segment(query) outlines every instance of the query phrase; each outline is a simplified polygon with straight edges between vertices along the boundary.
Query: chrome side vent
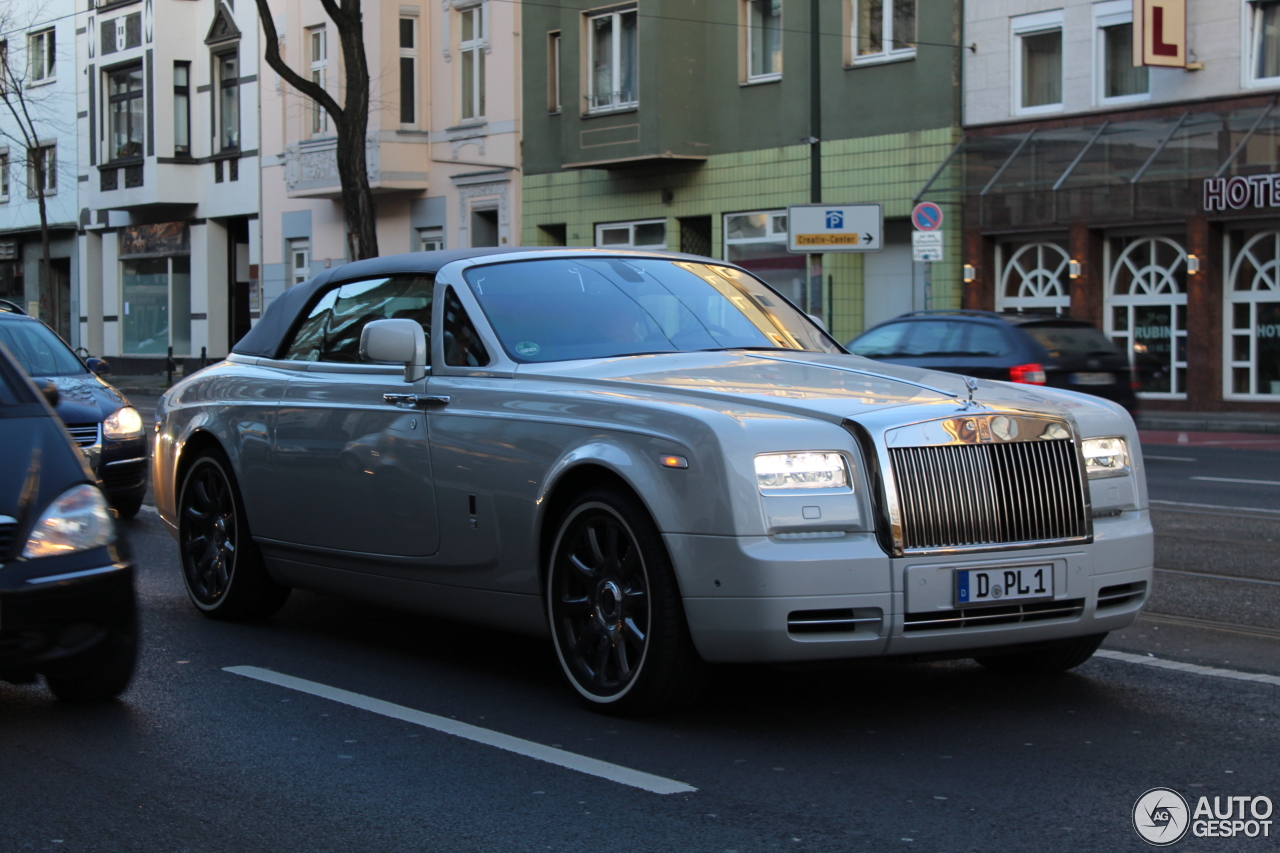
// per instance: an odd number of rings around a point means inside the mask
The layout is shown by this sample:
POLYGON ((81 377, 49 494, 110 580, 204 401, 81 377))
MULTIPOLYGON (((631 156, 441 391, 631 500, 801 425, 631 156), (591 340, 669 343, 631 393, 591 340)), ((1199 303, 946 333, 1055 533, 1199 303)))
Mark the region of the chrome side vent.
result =
POLYGON ((1098 592, 1097 609, 1122 606, 1133 602, 1140 601, 1145 595, 1148 584, 1144 581, 1105 587, 1098 592))
POLYGON ((1082 540, 1091 535, 1091 520, 1087 509, 1076 446, 1069 438, 1012 442, 890 448, 889 453, 898 500, 903 550, 914 551, 972 546, 1043 543, 1082 540))
POLYGON ((789 633, 800 635, 847 633, 873 633, 878 634, 883 620, 883 613, 877 609, 847 609, 834 609, 798 611, 790 613, 787 620, 789 633))
POLYGON ((905 614, 904 633, 934 630, 950 630, 970 628, 984 628, 996 625, 1039 621, 1077 619, 1083 614, 1085 599, 1066 600, 988 607, 975 607, 955 610, 905 614))

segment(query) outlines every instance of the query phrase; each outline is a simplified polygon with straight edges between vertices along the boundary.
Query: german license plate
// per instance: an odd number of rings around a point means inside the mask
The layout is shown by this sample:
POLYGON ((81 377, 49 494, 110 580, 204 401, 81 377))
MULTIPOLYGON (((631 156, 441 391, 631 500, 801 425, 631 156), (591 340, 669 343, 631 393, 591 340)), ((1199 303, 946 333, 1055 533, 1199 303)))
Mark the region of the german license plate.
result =
POLYGON ((1115 383, 1115 377, 1113 373, 1105 372, 1083 372, 1071 374, 1071 379, 1072 383, 1078 385, 1110 385, 1115 383))
POLYGON ((1003 603, 1052 598, 1054 594, 1052 564, 1003 568, 956 570, 956 593, 955 598, 957 607, 1003 603))

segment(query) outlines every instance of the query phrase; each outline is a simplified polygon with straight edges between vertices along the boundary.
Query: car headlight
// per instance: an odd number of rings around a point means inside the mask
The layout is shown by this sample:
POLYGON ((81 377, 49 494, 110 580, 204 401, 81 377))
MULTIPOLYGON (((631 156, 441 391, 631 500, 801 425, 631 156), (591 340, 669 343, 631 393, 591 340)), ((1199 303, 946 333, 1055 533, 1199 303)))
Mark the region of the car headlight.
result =
POLYGON ((130 406, 125 406, 112 413, 104 422, 103 428, 105 436, 110 439, 117 440, 139 437, 143 434, 143 424, 141 416, 136 409, 130 406))
POLYGON ((1122 437, 1086 439, 1082 442, 1082 451, 1085 461, 1087 475, 1090 479, 1123 476, 1130 472, 1127 442, 1122 437))
POLYGON ((114 523, 103 494, 94 486, 82 484, 63 493, 48 506, 35 525, 23 551, 22 557, 35 558, 72 553, 106 545, 115 540, 114 523))
POLYGON ((763 491, 782 490, 849 489, 850 479, 845 460, 841 454, 833 452, 795 452, 763 454, 755 457, 755 468, 759 488, 763 491))

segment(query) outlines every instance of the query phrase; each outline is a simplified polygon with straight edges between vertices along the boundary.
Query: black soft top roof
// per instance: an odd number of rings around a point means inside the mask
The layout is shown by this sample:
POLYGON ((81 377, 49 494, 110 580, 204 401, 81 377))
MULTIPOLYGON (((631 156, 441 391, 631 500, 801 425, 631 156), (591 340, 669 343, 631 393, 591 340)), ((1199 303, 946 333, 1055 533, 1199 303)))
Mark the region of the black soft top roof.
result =
MULTIPOLYGON (((276 358, 300 313, 311 301, 312 296, 332 283, 396 275, 434 275, 444 266, 455 261, 488 256, 543 251, 572 252, 575 248, 606 254, 636 254, 635 250, 622 249, 618 252, 584 247, 494 247, 490 248, 471 248, 400 254, 353 262, 329 269, 307 281, 289 288, 273 301, 261 318, 232 349, 233 353, 249 356, 276 358)), ((643 251, 638 254, 714 262, 725 266, 725 262, 698 256, 668 252, 643 251)))

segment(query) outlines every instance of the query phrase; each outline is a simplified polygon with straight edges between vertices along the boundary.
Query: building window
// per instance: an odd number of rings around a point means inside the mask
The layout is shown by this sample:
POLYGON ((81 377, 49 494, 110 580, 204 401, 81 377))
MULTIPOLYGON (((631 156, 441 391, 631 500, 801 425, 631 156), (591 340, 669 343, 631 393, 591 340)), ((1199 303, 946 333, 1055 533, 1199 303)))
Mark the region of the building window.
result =
POLYGON ((725 214, 723 222, 725 251, 724 260, 740 265, 768 283, 797 305, 804 305, 805 256, 788 252, 788 218, 785 210, 725 214))
POLYGON ((122 260, 121 314, 123 353, 127 355, 166 355, 169 346, 173 347, 175 355, 189 356, 191 348, 191 311, 190 261, 188 256, 122 260))
POLYGON ((589 113, 638 107, 638 66, 637 11, 633 8, 587 17, 587 41, 589 71, 587 100, 589 113))
POLYGON ((417 229, 417 251, 437 251, 444 248, 444 238, 443 229, 438 227, 417 229))
POLYGON ((143 72, 141 64, 113 71, 108 76, 109 128, 109 160, 121 160, 139 158, 143 155, 144 132, 143 89, 143 72))
POLYGON ((9 154, 7 149, 0 151, 0 203, 8 203, 10 192, 9 161, 9 154))
POLYGON ((666 219, 600 225, 596 226, 596 247, 662 249, 666 248, 666 219))
POLYGON ((1280 231, 1236 232, 1229 235, 1233 254, 1229 259, 1226 358, 1226 385, 1228 397, 1280 397, 1280 231))
POLYGON ((1107 305, 1104 314, 1104 329, 1121 349, 1128 352, 1131 367, 1138 373, 1140 395, 1161 398, 1183 398, 1186 393, 1187 342, 1186 333, 1186 253, 1176 241, 1165 237, 1113 238, 1107 244, 1108 255, 1116 259, 1108 264, 1107 305))
POLYGON ((1061 10, 1013 18, 1014 45, 1013 58, 1014 111, 1023 114, 1058 111, 1062 108, 1063 71, 1062 58, 1062 13, 1061 10))
MULTIPOLYGON (((308 29, 309 40, 311 81, 322 89, 327 89, 327 36, 325 26, 308 29)), ((324 134, 328 130, 327 113, 318 101, 312 100, 310 105, 311 121, 311 135, 324 134)))
POLYGON ((219 142, 221 151, 232 151, 240 149, 240 133, 238 56, 233 52, 216 56, 219 86, 219 142))
POLYGON ((416 121, 417 44, 417 17, 400 17, 399 22, 400 106, 400 124, 405 125, 414 125, 416 121))
POLYGON ((57 161, 56 144, 50 143, 28 150, 28 157, 27 194, 28 198, 37 198, 42 190, 45 196, 56 194, 57 186, 57 161))
POLYGON ((174 156, 191 156, 190 140, 190 62, 175 62, 173 75, 174 95, 174 156))
POLYGON ((1096 53, 1098 60, 1099 100, 1104 104, 1149 100, 1149 76, 1147 67, 1133 65, 1133 42, 1132 3, 1127 0, 1111 0, 1094 5, 1094 18, 1097 35, 1096 53))
POLYGON ((1280 3, 1269 0, 1262 0, 1258 2, 1249 2, 1246 7, 1250 25, 1250 78, 1255 82, 1275 83, 1275 78, 1280 77, 1280 3))
POLYGON ((752 82, 780 79, 782 71, 781 0, 743 0, 745 8, 747 52, 747 81, 752 82))
POLYGON ((548 112, 556 114, 560 113, 562 109, 560 68, 561 48, 561 34, 558 30, 548 34, 548 112))
POLYGON ((31 83, 40 83, 52 81, 56 76, 56 53, 55 30, 51 28, 28 35, 28 77, 31 83))
POLYGON ((1068 275, 1069 267, 1069 255, 1063 245, 1057 242, 1042 241, 1021 244, 1003 243, 997 246, 996 267, 999 272, 999 287, 996 300, 996 311, 1037 312, 1043 311, 1064 314, 1069 310, 1070 296, 1068 275))
POLYGON ((289 286, 299 284, 310 278, 310 245, 308 239, 294 239, 289 241, 289 286))
POLYGON ((913 57, 916 50, 916 0, 853 0, 852 37, 855 48, 855 61, 878 61, 913 57))
POLYGON ((460 116, 463 121, 477 121, 485 116, 485 57, 487 45, 487 7, 482 4, 460 11, 460 40, 459 44, 461 84, 460 95, 460 116))

